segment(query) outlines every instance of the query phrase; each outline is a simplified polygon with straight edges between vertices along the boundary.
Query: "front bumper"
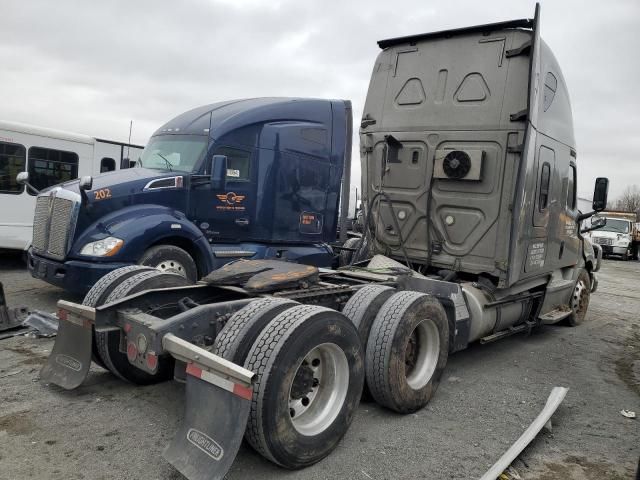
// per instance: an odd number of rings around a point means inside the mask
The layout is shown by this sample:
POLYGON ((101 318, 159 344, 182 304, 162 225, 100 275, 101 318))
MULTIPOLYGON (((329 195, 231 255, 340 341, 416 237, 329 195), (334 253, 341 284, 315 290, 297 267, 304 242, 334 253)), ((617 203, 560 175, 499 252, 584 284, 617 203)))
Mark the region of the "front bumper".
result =
POLYGON ((33 249, 29 249, 28 260, 28 268, 32 276, 74 293, 83 294, 87 292, 101 277, 118 268, 130 265, 130 263, 99 263, 71 260, 62 262, 49 259, 34 253, 33 249))
POLYGON ((603 255, 618 255, 622 256, 627 254, 628 248, 629 247, 623 247, 604 245, 600 245, 603 251, 603 255))

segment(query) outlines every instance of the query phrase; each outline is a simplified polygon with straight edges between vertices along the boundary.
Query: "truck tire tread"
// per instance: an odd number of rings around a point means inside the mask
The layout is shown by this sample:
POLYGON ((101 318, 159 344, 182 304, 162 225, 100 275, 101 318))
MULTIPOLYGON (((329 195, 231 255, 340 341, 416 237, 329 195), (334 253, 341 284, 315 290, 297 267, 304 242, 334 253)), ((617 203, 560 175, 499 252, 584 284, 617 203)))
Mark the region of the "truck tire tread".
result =
MULTIPOLYGON (((122 370, 115 365, 115 361, 110 350, 110 346, 114 340, 113 335, 121 332, 96 332, 96 344, 99 355, 105 363, 108 370, 121 379, 130 382, 140 384, 149 384, 161 381, 173 373, 173 369, 169 367, 170 359, 159 359, 158 373, 154 375, 149 374, 129 364, 125 354, 122 361, 125 366, 126 370, 122 370)), ((152 268, 151 270, 138 273, 128 278, 118 285, 107 297, 104 302, 105 304, 115 301, 142 290, 138 288, 144 281, 162 276, 168 276, 175 277, 176 281, 185 280, 181 275, 162 272, 152 268)))
POLYGON ((401 291, 390 297, 380 310, 372 326, 367 345, 365 367, 367 385, 375 401, 382 406, 401 413, 410 413, 424 407, 436 390, 448 357, 448 321, 443 308, 435 297, 420 292, 408 291, 401 291), (393 357, 404 353, 404 349, 398 347, 403 339, 398 337, 403 322, 408 322, 412 312, 419 308, 421 303, 429 310, 438 326, 440 339, 438 364, 427 384, 419 390, 413 390, 406 382, 406 378, 397 366, 402 359, 394 361, 393 357))
MULTIPOLYGON (((245 433, 245 438, 256 451, 269 460, 286 468, 300 468, 313 464, 330 453, 349 427, 359 400, 364 378, 362 352, 357 332, 348 319, 338 312, 327 308, 313 305, 299 305, 285 310, 273 319, 266 327, 253 345, 244 366, 256 374, 253 390, 249 420, 245 433), (338 434, 332 438, 330 443, 323 442, 312 455, 302 455, 298 458, 287 460, 282 458, 282 454, 277 457, 272 451, 263 426, 263 419, 274 415, 272 411, 262 408, 265 403, 265 396, 273 392, 266 392, 270 377, 282 370, 273 367, 281 352, 287 352, 288 340, 294 340, 306 323, 318 325, 327 324, 323 319, 313 318, 318 314, 326 313, 339 314, 344 320, 340 321, 345 328, 341 339, 346 342, 351 342, 349 367, 351 371, 349 378, 349 392, 342 407, 344 411, 339 422, 337 417, 331 428, 337 425, 338 434)), ((272 437, 280 432, 270 432, 272 437)))
MULTIPOLYGON (((91 307, 95 307, 103 304, 106 297, 109 293, 110 289, 112 289, 127 278, 142 271, 151 270, 150 267, 135 265, 115 269, 99 279, 91 288, 84 298, 82 304, 91 307)), ((104 369, 108 369, 98 350, 95 332, 92 326, 92 361, 104 369)))
POLYGON ((253 344, 264 328, 272 319, 286 309, 300 304, 294 301, 282 298, 268 297, 253 301, 238 311, 230 318, 217 336, 214 343, 213 352, 226 359, 243 366, 253 344))

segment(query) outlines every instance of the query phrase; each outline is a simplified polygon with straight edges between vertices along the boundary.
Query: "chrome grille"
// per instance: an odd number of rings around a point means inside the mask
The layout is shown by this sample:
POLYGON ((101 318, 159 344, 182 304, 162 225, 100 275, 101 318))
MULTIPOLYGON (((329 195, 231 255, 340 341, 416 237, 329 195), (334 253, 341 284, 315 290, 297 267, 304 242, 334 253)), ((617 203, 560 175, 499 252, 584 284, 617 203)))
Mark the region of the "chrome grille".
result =
POLYGON ((71 215, 75 203, 70 200, 61 198, 54 198, 51 218, 50 222, 48 252, 53 256, 64 258, 67 252, 67 247, 69 236, 69 227, 71 215))
POLYGON ((79 203, 79 196, 67 190, 59 189, 54 189, 47 195, 38 196, 35 209, 32 245, 36 252, 60 260, 65 259, 75 228, 79 203))
POLYGON ((612 246, 613 244, 613 240, 612 238, 600 237, 593 237, 593 243, 595 243, 601 245, 605 245, 612 246))
POLYGON ((32 244, 35 250, 43 251, 46 247, 47 242, 48 222, 51 197, 49 196, 39 196, 36 201, 36 205, 33 226, 33 235, 32 244))

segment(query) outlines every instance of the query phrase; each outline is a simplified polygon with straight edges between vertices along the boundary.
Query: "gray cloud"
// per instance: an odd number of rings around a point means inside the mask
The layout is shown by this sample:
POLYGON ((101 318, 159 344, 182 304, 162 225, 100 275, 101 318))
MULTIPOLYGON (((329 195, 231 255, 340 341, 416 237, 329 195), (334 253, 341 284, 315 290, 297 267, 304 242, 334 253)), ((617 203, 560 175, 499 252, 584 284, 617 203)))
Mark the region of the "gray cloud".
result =
MULTIPOLYGON (((347 98, 353 101, 356 120, 361 114, 370 74, 378 50, 376 39, 531 16, 535 3, 508 0, 466 1, 408 1, 384 2, 332 0, 305 2, 297 0, 195 0, 175 2, 113 0, 109 2, 4 0, 1 8, 3 21, 0 30, 0 114, 2 118, 122 140, 127 138, 129 119, 134 119, 133 142, 143 143, 160 124, 189 108, 223 99, 271 95, 347 98)), ((589 196, 595 176, 610 176, 612 196, 621 193, 628 184, 640 184, 640 134, 640 90, 637 86, 640 70, 636 49, 640 42, 640 3, 635 0, 586 3, 575 0, 542 3, 542 34, 562 65, 572 99, 578 151, 580 194, 589 196)), ((360 173, 355 161, 354 178, 360 173)))

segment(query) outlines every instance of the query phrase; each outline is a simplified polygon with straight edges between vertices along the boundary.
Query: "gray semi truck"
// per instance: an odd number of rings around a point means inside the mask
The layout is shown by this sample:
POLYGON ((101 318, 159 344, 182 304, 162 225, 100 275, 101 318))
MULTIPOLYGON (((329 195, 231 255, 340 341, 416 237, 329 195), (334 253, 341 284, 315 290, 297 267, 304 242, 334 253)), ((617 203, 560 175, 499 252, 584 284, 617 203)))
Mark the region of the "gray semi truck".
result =
POLYGON ((475 342, 485 343, 554 322, 577 326, 585 319, 597 267, 593 254, 587 255, 578 223, 605 207, 609 180, 597 178, 592 213, 579 214, 576 202, 577 158, 567 86, 552 52, 540 38, 538 6, 534 18, 384 40, 375 63, 360 128, 364 230, 351 264, 336 271, 275 260, 240 260, 226 265, 191 285, 183 276, 135 265, 112 271, 97 282, 81 304, 59 301, 60 330, 51 354, 41 373, 41 379, 72 390, 86 378, 92 360, 127 381, 146 385, 173 378, 185 382, 185 418, 163 456, 189 479, 224 478, 244 437, 263 457, 290 470, 310 465, 330 454, 349 427, 365 385, 375 402, 399 413, 413 412, 425 406, 436 391, 449 356, 475 342))

